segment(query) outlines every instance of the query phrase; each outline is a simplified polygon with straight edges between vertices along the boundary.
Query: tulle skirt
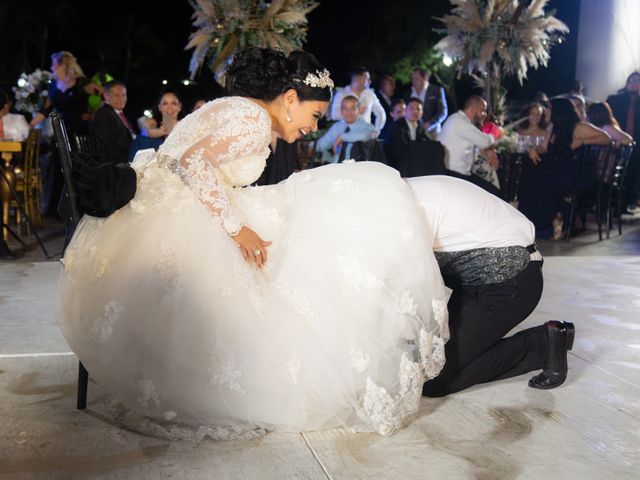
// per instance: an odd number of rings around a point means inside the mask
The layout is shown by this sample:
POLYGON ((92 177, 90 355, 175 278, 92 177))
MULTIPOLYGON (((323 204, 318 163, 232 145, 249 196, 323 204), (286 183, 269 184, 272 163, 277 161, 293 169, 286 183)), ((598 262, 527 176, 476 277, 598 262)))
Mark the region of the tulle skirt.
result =
POLYGON ((268 261, 262 271, 248 264, 218 221, 174 173, 153 163, 140 169, 137 194, 132 202, 106 219, 84 216, 65 254, 59 289, 59 322, 67 340, 95 380, 128 407, 144 415, 183 424, 213 426, 240 432, 258 429, 295 432, 337 427, 388 434, 403 426, 418 410, 423 382, 437 375, 444 363, 444 344, 448 338, 446 293, 431 247, 433 236, 407 185, 395 171, 377 163, 345 163, 297 173, 276 186, 226 189, 246 225, 270 242, 268 261))

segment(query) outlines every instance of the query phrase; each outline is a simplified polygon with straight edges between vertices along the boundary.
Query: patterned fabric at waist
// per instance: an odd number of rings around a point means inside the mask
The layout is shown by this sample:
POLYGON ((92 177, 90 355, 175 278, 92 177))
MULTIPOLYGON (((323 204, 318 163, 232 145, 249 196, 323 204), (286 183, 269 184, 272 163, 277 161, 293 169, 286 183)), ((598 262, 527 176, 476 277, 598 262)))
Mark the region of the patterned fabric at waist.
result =
POLYGON ((476 286, 503 282, 513 278, 526 268, 532 258, 538 252, 530 252, 527 247, 517 246, 494 248, 481 248, 468 250, 448 252, 434 252, 444 279, 458 284, 476 286))

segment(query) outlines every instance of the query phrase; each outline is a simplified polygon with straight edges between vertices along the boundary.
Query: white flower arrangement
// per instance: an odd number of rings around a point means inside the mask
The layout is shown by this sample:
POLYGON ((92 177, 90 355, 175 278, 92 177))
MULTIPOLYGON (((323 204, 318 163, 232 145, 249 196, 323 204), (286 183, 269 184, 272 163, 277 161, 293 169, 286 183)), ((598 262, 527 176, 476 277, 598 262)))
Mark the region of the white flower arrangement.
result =
POLYGON ((30 74, 22 73, 17 81, 17 86, 12 87, 15 97, 15 108, 20 111, 33 114, 41 109, 49 94, 49 86, 53 78, 52 73, 46 70, 37 69, 30 74))

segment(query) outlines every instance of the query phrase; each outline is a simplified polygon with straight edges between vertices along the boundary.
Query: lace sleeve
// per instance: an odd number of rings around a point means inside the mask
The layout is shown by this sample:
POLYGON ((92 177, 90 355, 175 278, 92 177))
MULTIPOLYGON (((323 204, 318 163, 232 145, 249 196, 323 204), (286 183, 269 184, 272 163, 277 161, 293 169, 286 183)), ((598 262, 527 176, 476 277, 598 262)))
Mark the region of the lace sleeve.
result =
POLYGON ((190 147, 181 157, 180 163, 184 179, 202 203, 206 206, 213 216, 219 218, 222 226, 229 235, 236 235, 244 225, 224 189, 230 185, 219 167, 226 163, 239 161, 250 156, 261 155, 267 156, 270 136, 270 126, 267 114, 257 106, 246 108, 236 105, 232 109, 226 108, 210 113, 212 133, 190 147))

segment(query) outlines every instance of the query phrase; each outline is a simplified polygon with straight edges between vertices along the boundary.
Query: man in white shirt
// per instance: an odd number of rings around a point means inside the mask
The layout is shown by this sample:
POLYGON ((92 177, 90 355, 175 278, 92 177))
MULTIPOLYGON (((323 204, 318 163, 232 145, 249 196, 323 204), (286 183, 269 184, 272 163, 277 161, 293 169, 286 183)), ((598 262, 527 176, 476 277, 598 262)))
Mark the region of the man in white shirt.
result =
POLYGON ((571 348, 575 331, 573 325, 565 322, 551 321, 504 338, 507 333, 527 318, 537 305, 542 293, 542 257, 535 247, 535 228, 525 216, 505 202, 468 182, 446 176, 430 176, 406 179, 423 211, 434 237, 433 248, 446 285, 453 290, 448 306, 451 338, 445 347, 446 364, 438 376, 424 385, 423 396, 443 396, 478 384, 512 377, 540 369, 544 370, 529 381, 530 388, 553 389, 563 383, 567 374, 567 350, 571 348))
POLYGON ((446 120, 438 137, 439 141, 445 146, 446 152, 445 164, 450 175, 466 180, 477 185, 495 195, 500 196, 499 190, 490 183, 470 171, 478 154, 483 150, 490 165, 494 168, 498 168, 499 161, 494 149, 495 138, 488 134, 483 133, 480 129, 487 114, 487 103, 483 98, 473 95, 465 101, 463 109, 453 114, 446 120))
POLYGON ((342 120, 341 108, 342 104, 342 99, 347 96, 355 96, 359 102, 359 118, 365 122, 371 124, 372 120, 371 118, 372 112, 375 116, 375 125, 376 137, 381 133, 386 121, 386 113, 374 91, 369 88, 370 82, 370 75, 367 69, 363 67, 353 68, 350 74, 351 81, 350 85, 336 91, 331 108, 331 120, 342 120))

